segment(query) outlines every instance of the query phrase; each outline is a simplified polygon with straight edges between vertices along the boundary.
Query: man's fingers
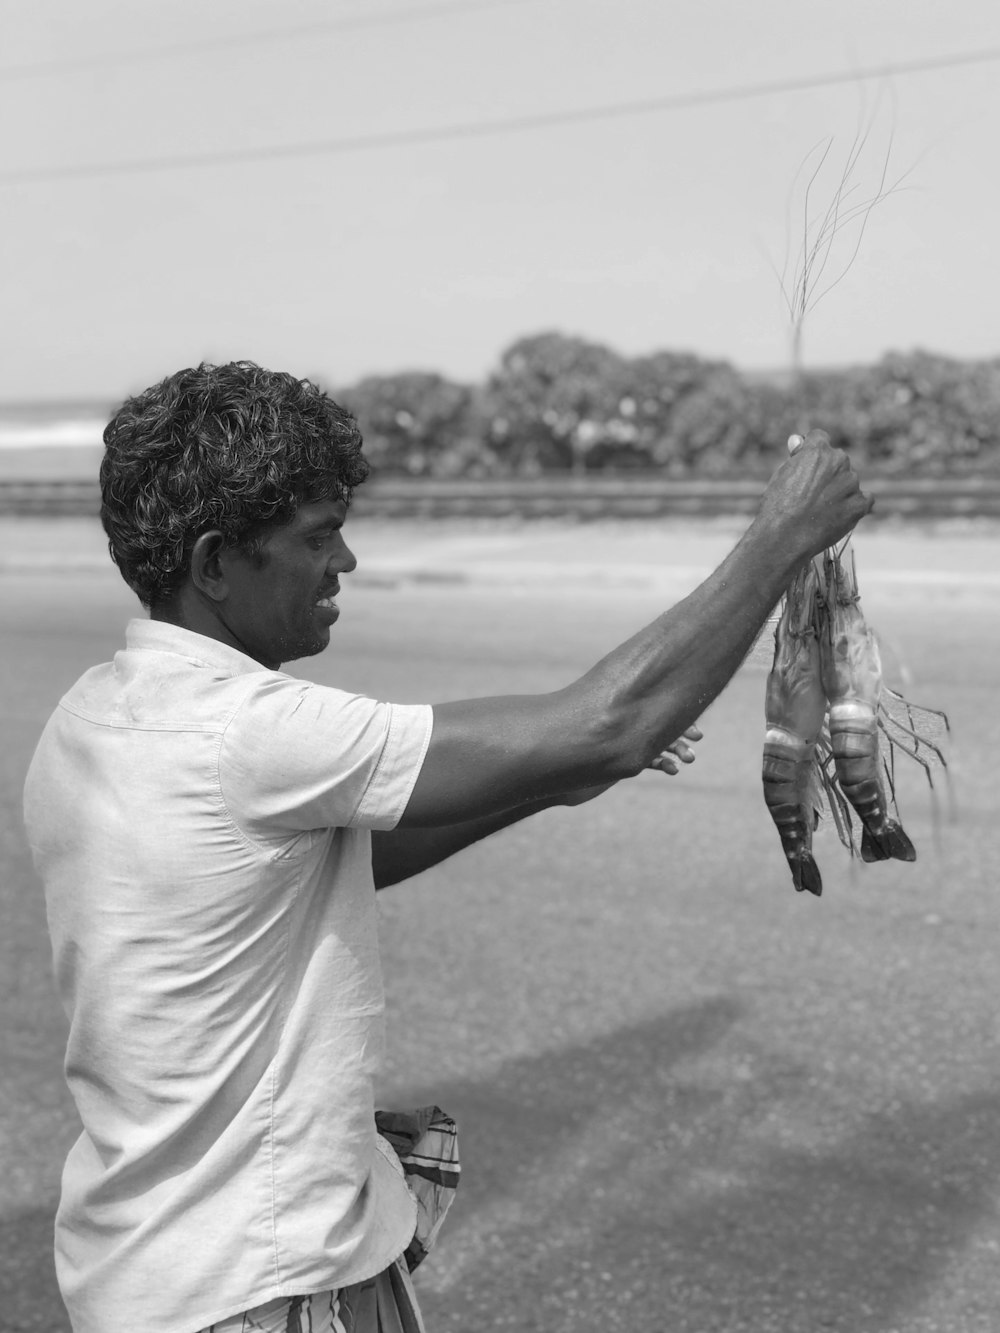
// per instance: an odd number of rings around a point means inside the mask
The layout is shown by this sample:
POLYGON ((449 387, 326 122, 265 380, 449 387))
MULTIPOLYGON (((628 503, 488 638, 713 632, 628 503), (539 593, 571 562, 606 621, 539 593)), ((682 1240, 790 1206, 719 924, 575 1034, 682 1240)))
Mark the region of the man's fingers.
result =
POLYGON ((688 742, 697 742, 703 738, 703 733, 695 723, 686 729, 681 737, 671 744, 651 761, 648 767, 670 774, 676 774, 679 770, 680 764, 689 764, 695 761, 696 756, 688 742))
MULTIPOLYGON (((789 436, 787 442, 787 450, 790 455, 795 455, 806 443, 831 447, 829 435, 821 429, 811 429, 806 436, 795 432, 789 436)), ((851 490, 857 490, 858 496, 864 503, 865 507, 862 516, 872 512, 875 506, 875 497, 867 494, 860 489, 860 481, 850 470, 849 461, 846 452, 842 452, 843 470, 851 476, 851 490)))
POLYGON ((690 763, 694 761, 695 757, 694 751, 683 741, 679 740, 669 747, 667 753, 677 758, 684 763, 690 763))
POLYGON ((656 769, 670 775, 676 775, 679 771, 679 765, 678 761, 673 754, 665 751, 656 757, 648 766, 652 769, 656 769))
POLYGON ((820 429, 811 429, 806 437, 796 432, 789 436, 787 443, 787 448, 790 455, 795 453, 806 443, 829 446, 831 442, 828 434, 820 429))
POLYGON ((671 744, 654 759, 649 766, 668 774, 676 774, 679 770, 680 764, 689 764, 695 761, 696 755, 688 742, 696 742, 702 739, 703 733, 695 724, 685 730, 682 737, 671 744))
POLYGON ((703 734, 697 726, 693 725, 687 729, 680 738, 667 747, 666 753, 672 753, 682 760, 682 762, 689 763, 694 761, 695 755, 688 742, 696 742, 702 739, 703 734))

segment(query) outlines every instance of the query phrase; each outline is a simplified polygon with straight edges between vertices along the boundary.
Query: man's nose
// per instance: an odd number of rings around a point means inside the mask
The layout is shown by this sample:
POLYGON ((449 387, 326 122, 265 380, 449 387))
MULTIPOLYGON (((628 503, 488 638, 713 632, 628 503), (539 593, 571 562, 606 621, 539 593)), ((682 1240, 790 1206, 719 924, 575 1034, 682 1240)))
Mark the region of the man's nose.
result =
POLYGON ((351 573, 357 568, 357 559, 352 550, 344 543, 342 543, 341 550, 331 559, 331 564, 336 565, 338 571, 344 573, 351 573))

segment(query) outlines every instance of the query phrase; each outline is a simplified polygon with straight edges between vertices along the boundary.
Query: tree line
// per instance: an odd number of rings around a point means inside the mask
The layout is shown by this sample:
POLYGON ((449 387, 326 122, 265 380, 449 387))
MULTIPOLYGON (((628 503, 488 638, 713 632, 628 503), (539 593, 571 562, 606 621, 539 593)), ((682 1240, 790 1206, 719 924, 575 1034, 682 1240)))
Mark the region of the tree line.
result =
POLYGON ((743 477, 769 474, 792 432, 821 427, 866 470, 926 477, 1000 472, 1000 359, 970 363, 921 351, 889 354, 871 366, 765 377, 743 374, 727 363, 667 350, 629 359, 606 346, 552 331, 519 339, 504 352, 495 371, 481 384, 461 384, 429 371, 370 376, 334 393, 357 417, 365 438, 365 452, 380 473, 442 478, 528 477, 545 473, 649 470, 675 477, 743 477))

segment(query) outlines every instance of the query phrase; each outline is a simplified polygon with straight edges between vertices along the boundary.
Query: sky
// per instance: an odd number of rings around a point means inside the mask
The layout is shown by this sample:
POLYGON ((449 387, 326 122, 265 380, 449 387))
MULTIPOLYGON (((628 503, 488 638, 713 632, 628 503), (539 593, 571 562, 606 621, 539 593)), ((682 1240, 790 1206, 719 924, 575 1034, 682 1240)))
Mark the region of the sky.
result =
POLYGON ((465 382, 485 378, 516 338, 552 329, 608 345, 629 356, 665 349, 728 361, 743 370, 786 368, 792 356, 787 298, 845 178, 838 231, 810 281, 802 347, 805 366, 858 364, 917 348, 959 358, 1000 357, 1000 276, 995 239, 1000 213, 1000 8, 989 0, 822 0, 169 0, 0 0, 0 404, 53 399, 116 401, 185 365, 242 358, 342 386, 368 375, 428 369, 465 382))

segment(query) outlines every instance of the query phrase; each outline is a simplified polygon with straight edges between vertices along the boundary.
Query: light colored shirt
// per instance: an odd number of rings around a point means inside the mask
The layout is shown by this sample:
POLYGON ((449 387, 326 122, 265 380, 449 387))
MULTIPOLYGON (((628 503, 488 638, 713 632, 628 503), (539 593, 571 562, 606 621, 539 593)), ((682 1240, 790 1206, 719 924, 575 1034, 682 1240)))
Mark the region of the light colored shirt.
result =
POLYGON ((114 662, 90 669, 65 696, 42 734, 25 786, 26 826, 45 891, 58 990, 70 1022, 65 1072, 84 1127, 65 1164, 56 1229, 56 1268, 76 1333, 186 1333, 278 1297, 350 1285, 380 1272, 406 1248, 417 1214, 395 1154, 375 1132, 373 1083, 381 1057, 384 1002, 377 941, 369 830, 393 828, 405 809, 429 742, 433 714, 428 706, 386 704, 295 679, 206 637, 159 622, 134 620, 114 662))

